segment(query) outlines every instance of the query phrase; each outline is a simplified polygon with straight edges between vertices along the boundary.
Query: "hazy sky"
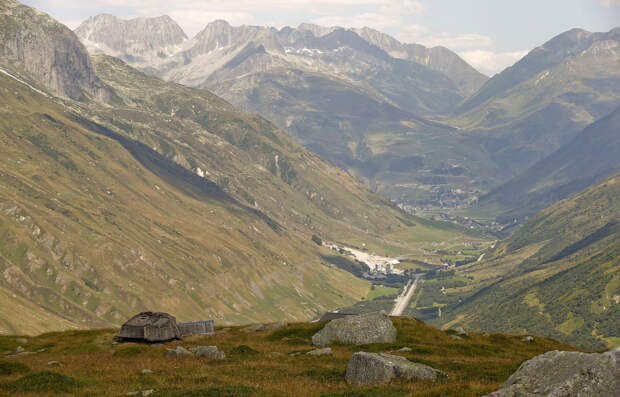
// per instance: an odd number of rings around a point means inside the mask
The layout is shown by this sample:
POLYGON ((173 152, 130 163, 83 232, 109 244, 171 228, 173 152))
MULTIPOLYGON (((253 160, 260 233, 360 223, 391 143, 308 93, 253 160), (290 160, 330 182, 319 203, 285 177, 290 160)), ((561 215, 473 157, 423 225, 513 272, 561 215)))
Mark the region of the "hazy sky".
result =
POLYGON ((48 13, 73 28, 89 16, 101 13, 110 13, 123 18, 168 14, 177 21, 191 38, 209 22, 216 19, 225 19, 234 25, 247 24, 277 26, 297 26, 301 21, 346 27, 372 27, 390 34, 404 42, 424 44, 428 46, 443 45, 457 52, 481 72, 491 75, 512 64, 530 50, 563 31, 576 27, 592 31, 607 31, 620 25, 620 0, 20 0, 48 13))

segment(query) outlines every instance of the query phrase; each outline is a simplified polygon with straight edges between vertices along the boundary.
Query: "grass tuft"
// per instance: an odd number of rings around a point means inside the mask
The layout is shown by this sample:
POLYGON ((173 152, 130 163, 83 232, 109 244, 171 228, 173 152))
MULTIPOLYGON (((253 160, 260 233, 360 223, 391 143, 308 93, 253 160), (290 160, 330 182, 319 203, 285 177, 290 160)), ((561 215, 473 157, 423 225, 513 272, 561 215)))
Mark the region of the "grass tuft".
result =
POLYGON ((15 392, 44 392, 69 393, 82 386, 77 380, 69 376, 49 371, 42 371, 40 372, 32 373, 24 376, 12 382, 2 385, 3 390, 15 392))
POLYGON ((366 389, 350 390, 341 392, 337 392, 322 394, 321 397, 399 397, 408 395, 410 391, 403 389, 392 389, 384 387, 385 388, 370 388, 366 389))
POLYGON ((24 364, 17 362, 0 361, 0 376, 10 376, 10 375, 26 373, 30 371, 30 368, 24 364))
POLYGON ((144 346, 128 346, 130 347, 125 347, 118 350, 114 352, 114 355, 117 356, 125 357, 134 356, 138 355, 148 350, 148 347, 144 346))
POLYGON ((253 387, 241 386, 224 386, 220 387, 210 387, 205 389, 187 390, 174 390, 157 392, 154 396, 159 397, 244 397, 261 396, 265 394, 259 390, 253 387))
POLYGON ((244 357, 250 356, 254 356, 260 354, 260 352, 246 345, 240 345, 231 349, 230 354, 232 355, 244 357))

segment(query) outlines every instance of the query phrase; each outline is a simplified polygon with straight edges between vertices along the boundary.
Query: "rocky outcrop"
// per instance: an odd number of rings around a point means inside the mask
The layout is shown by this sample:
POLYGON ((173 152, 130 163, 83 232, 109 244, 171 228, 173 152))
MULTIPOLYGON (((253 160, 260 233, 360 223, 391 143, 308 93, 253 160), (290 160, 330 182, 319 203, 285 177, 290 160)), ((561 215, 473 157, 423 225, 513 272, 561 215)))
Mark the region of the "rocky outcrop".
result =
POLYGON ((182 43, 188 39, 179 25, 167 15, 153 18, 137 18, 129 20, 124 20, 108 14, 102 14, 85 20, 75 31, 76 35, 80 38, 90 51, 94 53, 105 53, 118 56, 132 63, 142 63, 147 62, 151 63, 164 62, 172 54, 178 51, 182 43))
POLYGON ((392 57, 412 61, 423 65, 431 69, 442 73, 452 80, 465 97, 472 95, 488 80, 488 77, 479 72, 461 58, 455 53, 447 48, 439 46, 431 48, 418 44, 404 44, 392 37, 386 34, 370 28, 366 27, 359 29, 354 29, 357 34, 370 43, 384 50, 392 57))
POLYGON ((368 314, 347 317, 330 321, 327 325, 312 337, 312 344, 319 346, 323 346, 328 345, 334 342, 357 345, 373 343, 391 343, 396 341, 397 331, 392 322, 386 314, 382 313, 372 313, 368 314))
POLYGON ((106 101, 111 97, 111 91, 96 76, 87 51, 70 29, 56 21, 48 15, 12 0, 1 0, 0 5, 0 66, 25 72, 33 79, 58 95, 77 100, 83 99, 89 96, 106 101))
POLYGON ((523 363, 519 368, 503 385, 501 389, 487 396, 491 397, 510 397, 525 396, 529 397, 542 396, 589 396, 610 397, 620 395, 620 347, 614 350, 603 354, 560 351, 553 351, 545 353, 523 363))
POLYGON ((385 384, 396 378, 407 380, 435 380, 446 376, 446 374, 429 366, 423 364, 412 362, 402 357, 383 353, 379 354, 363 352, 357 352, 351 358, 347 366, 345 378, 347 383, 358 386, 365 385, 385 384))
POLYGON ((128 320, 120 329, 118 336, 119 340, 139 340, 147 342, 160 342, 175 339, 181 339, 182 335, 176 323, 176 318, 166 313, 148 311, 140 313, 128 320))

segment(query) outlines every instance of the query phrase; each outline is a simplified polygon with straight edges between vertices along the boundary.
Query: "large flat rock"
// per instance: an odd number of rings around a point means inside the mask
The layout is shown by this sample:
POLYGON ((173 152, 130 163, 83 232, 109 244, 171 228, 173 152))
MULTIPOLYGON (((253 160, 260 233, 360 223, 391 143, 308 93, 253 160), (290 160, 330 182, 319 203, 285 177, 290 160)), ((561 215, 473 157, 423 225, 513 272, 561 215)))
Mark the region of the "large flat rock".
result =
POLYGON ((375 353, 357 352, 351 358, 347 366, 346 374, 345 378, 348 383, 354 385, 372 385, 389 383, 391 380, 396 378, 408 380, 434 380, 446 376, 443 372, 423 364, 412 362, 402 357, 383 353, 379 354, 375 353))
POLYGON ((350 316, 330 321, 325 327, 315 334, 312 338, 312 344, 319 346, 325 346, 335 342, 346 344, 350 344, 357 345, 373 343, 392 343, 396 341, 397 331, 392 322, 386 314, 380 313, 371 313, 369 314, 350 316))
POLYGON ((620 347, 614 350, 603 354, 560 351, 551 351, 524 362, 519 368, 503 385, 499 390, 487 396, 494 397, 579 396, 615 397, 620 396, 620 347))

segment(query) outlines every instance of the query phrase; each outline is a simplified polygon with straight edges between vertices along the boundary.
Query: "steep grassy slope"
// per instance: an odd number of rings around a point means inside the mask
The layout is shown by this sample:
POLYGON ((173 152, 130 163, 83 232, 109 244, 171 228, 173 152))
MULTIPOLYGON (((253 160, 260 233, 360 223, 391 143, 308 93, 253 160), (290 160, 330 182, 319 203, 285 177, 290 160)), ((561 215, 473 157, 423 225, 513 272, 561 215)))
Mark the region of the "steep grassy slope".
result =
POLYGON ((553 203, 569 196, 620 170, 620 108, 617 108, 614 112, 589 126, 570 142, 517 177, 492 191, 478 201, 481 207, 494 207, 499 209, 497 219, 503 223, 509 223, 516 219, 520 221, 553 203))
POLYGON ((365 294, 365 282, 321 265, 313 244, 303 234, 277 226, 274 221, 238 202, 216 186, 174 164, 148 147, 118 136, 102 134, 82 126, 80 118, 6 77, 2 77, 1 115, 3 151, 0 184, 1 231, 0 240, 3 300, 0 311, 3 332, 36 332, 58 328, 114 324, 136 311, 149 307, 171 307, 184 319, 207 317, 224 318, 231 322, 241 322, 256 318, 307 317, 327 307, 365 294))
POLYGON ((480 90, 461 105, 458 116, 454 121, 455 126, 475 132, 497 164, 502 164, 514 177, 568 142, 588 125, 610 113, 620 105, 620 27, 607 32, 594 33, 576 29, 560 34, 534 50, 516 64, 486 82, 480 90))
POLYGON ((99 330, 45 334, 28 340, 25 345, 13 336, 0 336, 0 349, 14 351, 20 343, 29 351, 45 348, 43 352, 23 357, 13 357, 0 360, 0 395, 14 396, 39 395, 118 396, 137 391, 153 390, 151 396, 185 397, 194 396, 263 396, 278 397, 291 396, 368 397, 435 396, 474 397, 496 390, 518 367, 521 362, 550 350, 575 350, 571 346, 537 336, 533 343, 521 342, 522 336, 495 334, 487 336, 474 332, 465 340, 452 340, 450 334, 411 319, 397 318, 393 320, 398 331, 398 340, 392 344, 376 344, 361 346, 335 345, 331 356, 312 357, 303 354, 312 349, 310 338, 323 324, 293 324, 275 331, 267 331, 248 334, 235 327, 227 331, 220 328, 215 336, 194 336, 162 346, 127 343, 111 345, 116 330, 99 330), (412 351, 394 353, 415 361, 430 365, 447 373, 449 378, 441 381, 394 382, 386 386, 353 388, 343 381, 347 363, 353 353, 360 350, 378 352, 395 350, 408 346, 412 351), (165 349, 177 346, 194 347, 198 345, 217 345, 228 357, 221 361, 195 357, 176 358, 165 356, 165 349), (46 364, 52 360, 61 362, 63 366, 54 368, 46 364), (153 374, 141 374, 142 369, 151 369, 153 374), (44 379, 52 380, 45 385, 44 379))
POLYGON ((454 303, 443 308, 442 322, 458 323, 481 329, 536 333, 556 338, 588 348, 599 348, 619 345, 618 332, 620 326, 620 173, 540 212, 512 236, 495 247, 482 262, 457 268, 456 274, 462 282, 448 289, 446 300, 451 298, 454 303))

